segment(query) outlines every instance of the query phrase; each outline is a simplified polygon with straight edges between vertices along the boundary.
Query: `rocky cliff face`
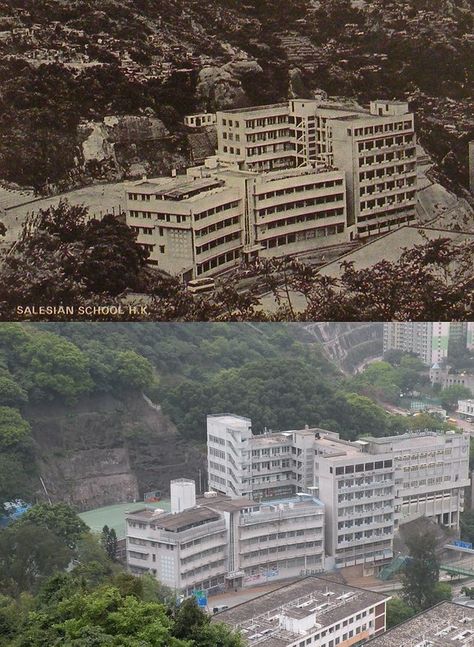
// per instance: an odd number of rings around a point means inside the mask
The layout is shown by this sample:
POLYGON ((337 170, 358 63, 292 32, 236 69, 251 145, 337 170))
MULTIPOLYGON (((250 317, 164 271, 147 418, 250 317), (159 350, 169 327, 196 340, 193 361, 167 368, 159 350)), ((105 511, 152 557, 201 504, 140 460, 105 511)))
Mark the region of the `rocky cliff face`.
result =
POLYGON ((95 179, 113 181, 129 178, 140 177, 144 174, 157 175, 169 173, 171 169, 182 166, 186 163, 186 158, 179 150, 162 121, 152 114, 135 116, 131 115, 107 116, 101 121, 91 121, 82 123, 77 130, 84 168, 93 173, 95 179))
POLYGON ((81 510, 140 499, 145 491, 153 489, 169 490, 170 478, 186 477, 198 479, 200 469, 204 469, 205 460, 198 448, 183 441, 172 424, 164 417, 159 408, 152 407, 138 394, 124 400, 108 396, 95 396, 72 407, 60 405, 33 407, 28 410, 27 416, 32 426, 39 471, 46 490, 38 483, 38 496, 45 498, 49 496, 53 502, 64 501, 81 510))

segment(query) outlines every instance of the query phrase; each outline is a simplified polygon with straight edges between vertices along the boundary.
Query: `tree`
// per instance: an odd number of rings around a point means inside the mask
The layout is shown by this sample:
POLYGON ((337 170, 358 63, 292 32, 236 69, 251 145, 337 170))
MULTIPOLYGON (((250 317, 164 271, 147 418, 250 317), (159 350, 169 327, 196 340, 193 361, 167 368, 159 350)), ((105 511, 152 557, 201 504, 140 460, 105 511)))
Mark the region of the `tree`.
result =
POLYGON ((474 599, 474 587, 463 586, 461 590, 461 592, 462 594, 467 596, 471 599, 474 599))
POLYGON ((436 604, 442 601, 452 601, 452 589, 449 583, 445 582, 438 582, 434 588, 433 600, 433 604, 436 604))
POLYGON ((455 410, 457 407, 458 400, 471 398, 472 396, 471 390, 466 387, 462 385, 451 385, 441 391, 440 397, 443 407, 451 411, 455 410))
POLYGON ((101 544, 111 561, 117 561, 118 542, 116 534, 115 529, 111 528, 111 529, 106 525, 102 528, 101 544))
POLYGON ((1 406, 0 409, 0 451, 16 449, 26 444, 30 437, 31 428, 28 422, 24 420, 19 411, 10 407, 1 406))
MULTIPOLYGON (((74 306, 79 314, 79 306, 103 305, 104 296, 108 296, 107 303, 112 305, 116 297, 127 289, 140 290, 140 281, 144 278, 147 253, 136 242, 136 234, 116 216, 106 215, 100 221, 87 219, 87 209, 81 206, 72 206, 62 200, 57 206, 42 210, 25 223, 19 240, 4 256, 0 271, 0 313, 4 319, 18 317, 17 307, 34 306, 39 307, 49 303, 58 306, 74 306)), ((59 319, 68 319, 67 313, 59 312, 59 319)), ((46 313, 43 317, 50 318, 52 313, 46 313)))
MULTIPOLYGON (((460 520, 461 539, 474 544, 474 511, 466 509, 461 515, 460 520)), ((471 447, 474 445, 471 439, 471 447)))
POLYGON ((23 388, 19 385, 9 373, 5 371, 6 372, 0 373, 0 406, 8 406, 17 407, 23 404, 27 401, 27 395, 23 388))
POLYGON ((71 402, 81 395, 89 392, 93 385, 89 374, 87 358, 76 346, 65 339, 53 334, 34 331, 29 340, 19 351, 19 358, 24 367, 22 374, 22 378, 26 387, 34 399, 53 399, 59 397, 71 402))
POLYGON ((388 629, 397 625, 412 617, 415 613, 414 609, 405 602, 404 600, 394 596, 387 604, 387 629, 388 629))
POLYGON ((72 556, 72 552, 59 537, 44 526, 39 526, 33 523, 17 522, 0 531, 0 587, 3 592, 15 597, 24 591, 33 591, 43 579, 49 576, 56 570, 66 568, 72 556))
POLYGON ((69 506, 63 503, 53 504, 42 503, 35 505, 28 510, 17 523, 22 524, 33 525, 46 528, 60 538, 68 548, 73 549, 75 548, 79 539, 88 531, 88 527, 69 506))
POLYGON ((153 379, 153 369, 149 361, 145 358, 130 350, 117 352, 114 356, 114 373, 118 384, 120 388, 129 390, 134 389, 140 390, 152 385, 153 379))
POLYGON ((433 531, 426 532, 416 531, 406 539, 406 544, 409 550, 410 558, 405 568, 402 578, 403 583, 402 598, 406 604, 417 611, 421 611, 433 605, 438 601, 440 592, 437 588, 439 577, 439 564, 436 554, 436 537, 433 531))

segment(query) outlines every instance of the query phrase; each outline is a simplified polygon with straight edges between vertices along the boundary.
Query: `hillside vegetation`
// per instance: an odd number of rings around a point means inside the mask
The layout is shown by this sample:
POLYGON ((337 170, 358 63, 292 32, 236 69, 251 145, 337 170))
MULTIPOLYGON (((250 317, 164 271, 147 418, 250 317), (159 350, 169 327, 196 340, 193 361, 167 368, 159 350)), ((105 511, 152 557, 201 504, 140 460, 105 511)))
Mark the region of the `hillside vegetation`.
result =
POLYGON ((73 184, 94 176, 94 169, 84 169, 77 133, 80 120, 100 119, 109 114, 142 114, 147 109, 164 121, 171 134, 170 148, 185 154, 186 144, 181 124, 183 115, 192 111, 278 101, 291 95, 310 96, 315 89, 365 102, 376 97, 409 99, 417 113, 417 122, 422 142, 436 158, 447 182, 468 185, 467 144, 473 133, 472 114, 472 6, 468 0, 373 0, 362 3, 340 0, 321 3, 310 0, 210 0, 204 3, 193 0, 104 0, 99 4, 90 0, 38 0, 34 3, 14 0, 0 3, 0 29, 35 27, 34 43, 16 41, 0 47, 0 177, 41 189, 47 184, 73 184), (85 53, 98 65, 84 69, 68 67, 62 64, 32 65, 27 52, 32 49, 85 53), (144 71, 151 65, 172 64, 171 77, 161 80, 155 75, 126 75, 120 64, 124 56, 144 71))

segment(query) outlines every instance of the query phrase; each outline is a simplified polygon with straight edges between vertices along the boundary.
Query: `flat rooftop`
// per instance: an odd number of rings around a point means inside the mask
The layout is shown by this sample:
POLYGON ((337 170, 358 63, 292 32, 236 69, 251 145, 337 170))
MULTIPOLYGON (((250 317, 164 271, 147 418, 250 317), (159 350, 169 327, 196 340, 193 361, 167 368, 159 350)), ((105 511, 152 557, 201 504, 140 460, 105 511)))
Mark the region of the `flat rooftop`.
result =
POLYGON ((474 609, 469 607, 450 602, 443 602, 419 614, 379 636, 368 641, 364 644, 371 647, 414 647, 421 644, 427 647, 472 647, 474 643, 474 609))
POLYGON ((290 643, 300 638, 304 639, 304 634, 283 630, 279 623, 279 616, 306 617, 312 613, 316 614, 316 624, 307 633, 311 633, 340 621, 362 610, 388 600, 390 596, 341 584, 321 577, 311 576, 287 585, 214 615, 211 621, 222 622, 240 631, 249 647, 258 644, 259 647, 286 647, 290 643))
POLYGON ((222 494, 216 494, 215 496, 205 497, 198 497, 196 503, 202 507, 207 507, 216 510, 227 512, 238 512, 244 509, 259 507, 257 503, 249 498, 243 497, 232 498, 222 494))
POLYGON ((274 109, 283 108, 288 109, 288 103, 266 104, 263 105, 231 109, 228 110, 218 111, 224 114, 232 114, 247 113, 258 112, 264 110, 270 110, 274 109))
POLYGON ((422 439, 428 437, 451 437, 457 435, 463 435, 463 432, 453 433, 438 431, 422 431, 418 432, 409 432, 395 436, 377 437, 365 436, 360 439, 375 444, 382 445, 405 440, 411 440, 422 439))
POLYGON ((172 532, 179 532, 214 521, 221 519, 219 513, 206 507, 197 506, 176 514, 167 513, 156 514, 156 511, 146 509, 133 512, 127 514, 127 519, 149 522, 153 521, 158 528, 172 532))
POLYGON ((213 419, 217 420, 223 424, 230 426, 246 427, 251 425, 251 419, 241 416, 236 415, 229 413, 225 413, 221 414, 211 414, 207 415, 207 419, 213 419))
POLYGON ((321 438, 316 441, 318 448, 323 450, 323 457, 327 459, 345 457, 349 457, 360 458, 361 454, 361 448, 350 444, 346 444, 343 442, 326 438, 321 438))

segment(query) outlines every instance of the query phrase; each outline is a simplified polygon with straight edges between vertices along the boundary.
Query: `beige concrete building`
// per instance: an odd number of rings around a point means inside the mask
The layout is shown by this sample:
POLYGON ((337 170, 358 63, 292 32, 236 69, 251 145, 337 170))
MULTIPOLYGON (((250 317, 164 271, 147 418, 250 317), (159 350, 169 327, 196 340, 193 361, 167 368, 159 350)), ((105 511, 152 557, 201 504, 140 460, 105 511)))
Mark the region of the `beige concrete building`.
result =
POLYGON ((126 222, 137 232, 137 241, 150 252, 149 263, 172 275, 178 275, 188 279, 226 269, 234 265, 240 258, 242 246, 243 212, 242 196, 238 189, 226 186, 224 180, 209 177, 198 179, 187 176, 175 178, 163 178, 155 180, 144 180, 127 185, 126 222))
POLYGON ((325 544, 327 569, 362 565, 364 572, 369 573, 378 569, 393 556, 393 537, 398 525, 424 515, 445 526, 458 529, 460 514, 464 507, 464 490, 469 484, 469 433, 422 432, 377 438, 367 437, 354 442, 342 440, 337 433, 315 428, 253 435, 250 419, 227 414, 208 416, 208 466, 209 488, 231 497, 245 496, 256 501, 270 500, 287 496, 314 494, 325 506, 325 544))
POLYGON ((459 530, 460 514, 464 508, 464 489, 470 485, 469 470, 469 448, 470 436, 467 432, 457 433, 452 431, 443 433, 426 431, 382 438, 364 438, 367 443, 367 451, 375 456, 389 454, 393 456, 395 468, 395 515, 396 523, 403 523, 422 516, 432 519, 441 525, 459 530))
POLYGON ((408 110, 408 104, 403 102, 386 102, 377 101, 371 102, 369 115, 358 114, 333 118, 328 122, 332 146, 332 159, 335 167, 345 172, 347 189, 348 225, 354 225, 352 232, 354 238, 361 238, 376 234, 386 233, 392 229, 413 222, 416 217, 416 145, 413 116, 408 110))
POLYGON ((220 163, 215 159, 210 159, 206 165, 189 169, 187 175, 174 178, 138 181, 127 186, 127 223, 136 231, 138 242, 150 253, 149 262, 170 274, 180 276, 186 280, 212 275, 234 266, 244 259, 279 256, 301 252, 345 241, 346 210, 344 173, 334 171, 318 171, 311 167, 261 174, 220 163))
POLYGON ((211 491, 196 500, 193 480, 180 479, 172 482, 171 505, 178 512, 166 513, 161 510, 144 509, 127 514, 127 563, 130 570, 138 574, 148 572, 168 586, 187 595, 198 589, 213 592, 271 582, 281 579, 323 572, 325 568, 324 533, 324 508, 321 502, 309 494, 260 504, 244 497, 227 497, 211 491))
POLYGON ((395 509, 395 486, 393 457, 388 451, 375 457, 365 452, 366 447, 363 443, 343 441, 336 434, 322 436, 315 442, 315 482, 319 496, 326 508, 326 551, 328 555, 327 565, 340 568, 361 565, 366 573, 372 572, 380 565, 393 557, 393 541, 395 525, 394 517, 395 509))
POLYGON ((356 106, 295 99, 283 104, 217 112, 218 156, 243 168, 264 171, 321 163, 344 172, 347 192, 349 236, 361 238, 386 232, 415 220, 416 168, 416 154, 414 120, 406 102, 388 101, 372 101, 368 111, 356 106))
POLYGON ((390 597, 381 593, 360 589, 319 577, 308 577, 275 590, 216 614, 211 621, 222 622, 240 632, 247 647, 322 647, 351 647, 364 644, 368 639, 383 634, 386 626, 386 604, 390 597))
POLYGON ((463 400, 459 400, 458 403, 457 413, 462 417, 470 421, 474 421, 474 399, 467 399, 463 400))
POLYGON ((185 116, 184 121, 185 126, 189 128, 200 128, 210 126, 214 126, 217 120, 215 113, 199 113, 185 116))
POLYGON ((218 156, 223 160, 229 162, 236 162, 247 169, 262 172, 270 171, 295 166, 295 159, 293 143, 290 136, 288 103, 270 105, 217 112, 218 156))

